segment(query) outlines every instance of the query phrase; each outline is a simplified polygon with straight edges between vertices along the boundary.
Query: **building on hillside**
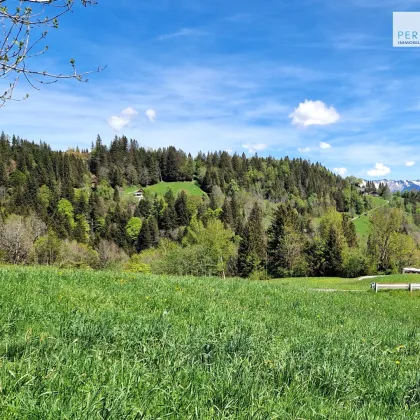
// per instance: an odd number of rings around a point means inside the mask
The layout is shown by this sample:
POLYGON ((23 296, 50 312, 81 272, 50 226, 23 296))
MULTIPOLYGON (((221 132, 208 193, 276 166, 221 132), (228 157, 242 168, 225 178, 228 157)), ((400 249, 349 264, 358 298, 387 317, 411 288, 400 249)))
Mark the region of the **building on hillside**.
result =
POLYGON ((420 274, 420 269, 414 268, 408 267, 410 268, 404 268, 403 270, 403 274, 420 274))
POLYGON ((139 200, 143 199, 144 195, 144 190, 142 189, 137 190, 134 194, 133 194, 135 198, 138 198, 139 200))

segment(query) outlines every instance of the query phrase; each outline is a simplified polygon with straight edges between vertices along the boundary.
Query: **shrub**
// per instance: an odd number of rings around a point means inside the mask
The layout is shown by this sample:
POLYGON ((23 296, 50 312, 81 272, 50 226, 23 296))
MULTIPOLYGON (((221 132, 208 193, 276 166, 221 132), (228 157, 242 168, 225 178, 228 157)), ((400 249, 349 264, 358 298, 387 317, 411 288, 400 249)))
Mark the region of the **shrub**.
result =
POLYGON ((94 250, 87 245, 78 243, 75 241, 63 241, 63 250, 59 259, 57 262, 61 268, 97 268, 100 264, 100 260, 98 252, 94 250))
POLYGON ((122 267, 124 263, 128 262, 128 257, 126 253, 113 242, 104 240, 100 240, 98 248, 99 258, 99 264, 100 268, 114 269, 122 267))
POLYGON ((137 273, 151 273, 151 270, 150 265, 146 264, 141 261, 141 257, 140 254, 135 254, 133 255, 132 255, 129 261, 125 265, 125 271, 137 273))
POLYGON ((362 253, 358 248, 347 248, 343 253, 342 273, 343 277, 354 278, 367 274, 369 270, 366 257, 362 253))

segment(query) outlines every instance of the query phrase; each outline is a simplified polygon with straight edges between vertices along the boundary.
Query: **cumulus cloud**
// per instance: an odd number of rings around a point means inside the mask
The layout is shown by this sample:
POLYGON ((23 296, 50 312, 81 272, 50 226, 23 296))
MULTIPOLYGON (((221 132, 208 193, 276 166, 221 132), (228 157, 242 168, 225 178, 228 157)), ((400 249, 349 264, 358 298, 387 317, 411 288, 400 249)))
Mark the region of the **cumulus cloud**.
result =
POLYGON ((130 107, 127 108, 121 111, 120 115, 116 116, 112 116, 108 118, 108 123, 113 130, 118 132, 120 131, 125 127, 135 118, 138 113, 134 108, 130 107))
POLYGON ((328 149, 332 147, 329 143, 323 142, 319 142, 319 147, 322 149, 328 149))
POLYGON ((383 164, 381 163, 376 163, 374 168, 367 171, 367 174, 372 177, 384 176, 390 173, 391 171, 391 169, 383 164))
POLYGON ((404 164, 408 167, 410 167, 414 166, 416 162, 412 161, 408 161, 404 164))
POLYGON ((152 109, 148 109, 145 113, 145 115, 148 119, 151 122, 155 122, 157 115, 156 111, 152 109))
POLYGON ((310 148, 308 147, 304 147, 306 148, 298 148, 297 150, 302 153, 309 152, 310 150, 310 148))
POLYGON ((248 150, 248 153, 255 153, 259 151, 261 151, 267 148, 267 146, 266 145, 261 143, 257 144, 252 144, 246 143, 248 144, 243 144, 242 147, 248 150))
POLYGON ((345 176, 347 173, 347 168, 341 167, 337 168, 334 168, 333 171, 342 176, 345 176))
POLYGON ((327 125, 332 124, 338 121, 340 117, 339 113, 337 111, 334 107, 327 107, 326 104, 321 101, 317 100, 318 101, 305 100, 304 102, 299 104, 299 105, 289 116, 292 120, 292 124, 300 126, 323 125, 327 125))

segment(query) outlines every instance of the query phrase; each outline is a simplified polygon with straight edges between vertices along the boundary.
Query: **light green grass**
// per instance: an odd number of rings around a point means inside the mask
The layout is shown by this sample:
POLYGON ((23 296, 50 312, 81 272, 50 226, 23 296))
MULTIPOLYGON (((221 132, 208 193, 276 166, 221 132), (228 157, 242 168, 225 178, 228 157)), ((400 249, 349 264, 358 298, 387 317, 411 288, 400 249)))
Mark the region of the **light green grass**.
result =
POLYGON ((382 206, 386 206, 384 205, 388 204, 387 200, 381 197, 371 197, 373 209, 374 208, 382 206))
POLYGON ((153 194, 164 195, 168 189, 168 188, 172 189, 175 196, 183 190, 189 194, 193 196, 197 196, 201 197, 205 192, 201 189, 196 181, 191 182, 161 182, 157 184, 151 186, 146 189, 153 194))
POLYGON ((138 186, 130 186, 125 188, 124 189, 124 194, 129 195, 135 194, 133 193, 135 192, 140 188, 142 187, 138 186))
POLYGON ((356 232, 358 236, 362 241, 366 242, 370 233, 371 228, 371 224, 369 218, 369 216, 363 215, 361 215, 361 216, 353 221, 354 225, 355 223, 356 232))
POLYGON ((368 280, 357 283, 362 292, 323 293, 311 290, 316 285, 348 288, 354 280, 328 279, 290 279, 261 282, 204 278, 178 278, 89 271, 61 271, 43 268, 0 268, 0 417, 6 419, 266 419, 418 419, 420 407, 420 329, 420 293, 396 292, 375 293, 368 291, 368 280))
POLYGON ((372 203, 373 208, 353 221, 355 225, 357 234, 360 240, 364 241, 365 243, 368 239, 370 233, 371 225, 369 219, 369 214, 376 209, 388 205, 387 201, 381 197, 371 197, 372 203))

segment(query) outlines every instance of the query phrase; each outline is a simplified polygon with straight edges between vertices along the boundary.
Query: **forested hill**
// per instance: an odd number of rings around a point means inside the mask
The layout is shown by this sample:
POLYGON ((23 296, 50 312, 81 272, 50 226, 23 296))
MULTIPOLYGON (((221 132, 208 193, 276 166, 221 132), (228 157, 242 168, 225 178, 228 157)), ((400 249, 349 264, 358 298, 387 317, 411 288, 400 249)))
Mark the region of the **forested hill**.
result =
MULTIPOLYGON (((337 176, 318 163, 314 164, 302 159, 250 157, 224 152, 200 153, 194 157, 173 147, 154 150, 140 147, 136 141, 116 136, 108 148, 99 137, 89 150, 54 151, 45 143, 36 144, 2 133, 0 137, 0 262, 55 264, 65 267, 89 266, 95 268, 124 267, 131 270, 161 273, 210 275, 237 275, 248 277, 315 275, 354 275, 392 269, 406 261, 400 255, 393 260, 390 253, 376 247, 384 238, 369 237, 368 245, 373 259, 366 260, 366 244, 359 244, 352 218, 373 208, 370 194, 362 194, 355 179, 337 176), (135 198, 132 193, 140 187, 145 191, 142 199, 135 198)), ((405 227, 405 219, 402 213, 377 221, 379 227, 391 219, 400 222, 385 232, 401 235, 394 238, 398 245, 387 239, 386 245, 415 249, 416 245, 405 227)), ((417 214, 418 196, 406 196, 405 200, 409 213, 417 214)), ((381 189, 381 194, 388 194, 390 190, 381 189)), ((418 255, 412 252, 410 258, 418 255)))
POLYGON ((195 157, 173 147, 156 150, 141 148, 135 140, 129 140, 125 137, 115 138, 108 147, 103 144, 99 135, 91 150, 71 150, 64 152, 53 151, 46 143, 37 144, 23 140, 15 136, 11 138, 2 133, 0 137, 0 184, 3 189, 3 198, 6 190, 10 193, 8 199, 9 208, 15 210, 22 206, 35 206, 38 189, 43 186, 48 187, 55 198, 63 198, 73 199, 74 190, 90 186, 92 175, 96 176, 98 183, 107 184, 113 188, 128 185, 152 185, 160 182, 187 181, 197 180, 203 190, 210 194, 214 186, 218 186, 224 193, 239 187, 259 197, 275 202, 283 201, 287 198, 321 200, 328 206, 336 203, 339 209, 344 206, 344 191, 348 183, 319 164, 312 164, 306 160, 285 158, 281 159, 254 157, 248 158, 244 154, 231 156, 226 152, 200 153, 195 157))

